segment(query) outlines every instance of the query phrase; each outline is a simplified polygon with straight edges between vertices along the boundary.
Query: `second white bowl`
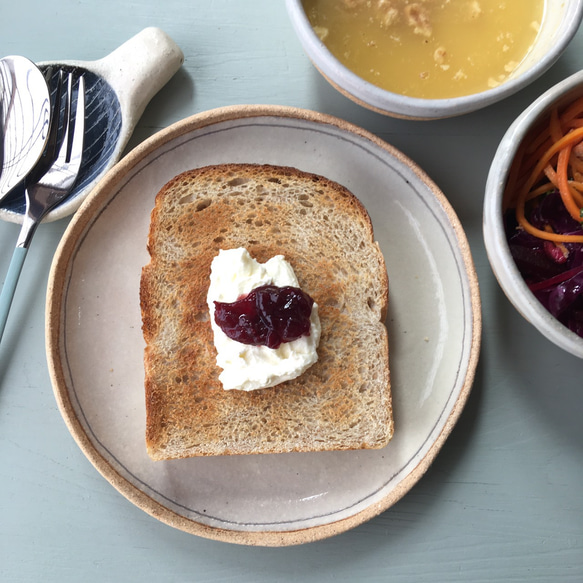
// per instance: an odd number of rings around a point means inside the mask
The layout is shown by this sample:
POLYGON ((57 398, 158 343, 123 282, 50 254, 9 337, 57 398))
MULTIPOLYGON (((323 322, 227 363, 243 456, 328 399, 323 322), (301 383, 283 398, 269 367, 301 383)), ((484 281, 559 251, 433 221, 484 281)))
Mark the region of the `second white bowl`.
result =
POLYGON ((507 81, 497 87, 471 95, 445 99, 425 99, 409 97, 382 89, 361 78, 341 63, 328 49, 314 31, 307 17, 301 0, 286 0, 287 10, 294 29, 306 53, 315 66, 334 87, 350 99, 369 109, 395 117, 414 119, 433 119, 451 117, 471 112, 487 106, 515 93, 533 81, 549 69, 557 60, 566 48, 578 29, 583 17, 583 0, 546 0, 544 16, 541 24, 541 28, 534 45, 527 56, 507 81))
POLYGON ((553 107, 565 105, 583 95, 583 71, 575 74, 549 89, 521 114, 509 128, 500 143, 493 160, 486 183, 484 206, 483 229, 486 249, 491 266, 500 285, 508 298, 524 318, 555 344, 573 355, 583 358, 583 338, 574 333, 556 319, 539 301, 529 289, 518 269, 511 254, 506 236, 503 211, 503 196, 511 166, 521 143, 532 128, 544 118, 548 117, 553 107))

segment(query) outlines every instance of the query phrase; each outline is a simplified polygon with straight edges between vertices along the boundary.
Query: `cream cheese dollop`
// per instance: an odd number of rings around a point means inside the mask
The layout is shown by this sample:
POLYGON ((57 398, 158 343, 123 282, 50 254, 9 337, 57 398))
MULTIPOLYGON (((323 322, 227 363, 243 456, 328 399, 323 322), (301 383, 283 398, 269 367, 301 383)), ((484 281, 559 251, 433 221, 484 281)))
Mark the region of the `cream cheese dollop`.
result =
POLYGON ((228 337, 216 323, 214 317, 215 301, 232 302, 262 285, 290 286, 300 287, 292 266, 285 259, 283 255, 276 255, 264 263, 260 263, 253 258, 245 248, 227 250, 221 250, 211 263, 210 283, 207 298, 217 355, 217 365, 222 369, 219 378, 225 390, 235 389, 248 391, 270 387, 299 376, 318 360, 317 349, 320 339, 321 329, 317 305, 314 301, 310 317, 310 334, 280 345, 277 349, 261 346, 246 345, 228 337))

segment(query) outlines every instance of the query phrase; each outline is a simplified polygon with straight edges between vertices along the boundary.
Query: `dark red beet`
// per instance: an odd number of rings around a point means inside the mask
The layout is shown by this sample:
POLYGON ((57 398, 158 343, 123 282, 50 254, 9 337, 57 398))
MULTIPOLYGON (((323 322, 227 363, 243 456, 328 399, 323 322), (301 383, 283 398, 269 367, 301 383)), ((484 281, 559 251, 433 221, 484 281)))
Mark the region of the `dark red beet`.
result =
POLYGON ((229 338, 248 345, 262 345, 277 349, 282 343, 290 342, 310 333, 310 316, 314 300, 300 289, 292 286, 280 287, 272 285, 265 285, 254 289, 247 295, 231 303, 215 301, 215 322, 229 338))

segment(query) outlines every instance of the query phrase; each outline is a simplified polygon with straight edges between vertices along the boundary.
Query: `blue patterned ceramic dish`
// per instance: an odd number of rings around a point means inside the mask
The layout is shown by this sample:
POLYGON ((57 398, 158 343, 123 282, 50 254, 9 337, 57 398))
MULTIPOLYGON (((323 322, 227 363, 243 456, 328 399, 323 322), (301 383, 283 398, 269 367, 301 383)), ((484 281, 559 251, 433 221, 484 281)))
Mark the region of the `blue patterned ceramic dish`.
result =
MULTIPOLYGON (((150 100, 174 75, 183 62, 183 52, 162 30, 148 27, 102 59, 90 62, 70 61, 38 63, 43 72, 52 67, 53 72, 48 84, 54 89, 59 69, 67 71, 74 70, 85 77, 86 89, 86 124, 84 157, 78 181, 71 196, 47 216, 46 221, 56 220, 71 214, 77 209, 99 179, 119 160, 136 124, 150 100)), ((24 186, 14 190, 13 194, 3 201, 0 210, 0 219, 20 223, 25 209, 24 186)))

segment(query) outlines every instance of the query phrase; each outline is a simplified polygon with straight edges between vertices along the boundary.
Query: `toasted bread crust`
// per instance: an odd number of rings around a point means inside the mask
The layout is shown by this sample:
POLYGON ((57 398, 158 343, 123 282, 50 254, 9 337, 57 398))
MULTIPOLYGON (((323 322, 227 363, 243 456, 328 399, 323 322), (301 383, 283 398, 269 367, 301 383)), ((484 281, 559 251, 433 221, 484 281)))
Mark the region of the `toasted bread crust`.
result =
POLYGON ((161 189, 152 212, 148 248, 152 260, 142 271, 140 298, 145 342, 146 442, 149 455, 155 460, 195 456, 375 448, 386 446, 393 432, 389 376, 387 331, 384 325, 388 298, 388 281, 383 257, 373 237, 372 223, 362 204, 345 188, 322 177, 285 167, 234 164, 205 167, 180 174, 161 189), (292 264, 301 287, 317 301, 322 328, 318 362, 296 379, 271 388, 247 392, 222 390, 206 300, 212 259, 223 249, 244 247, 261 263, 280 253, 292 264))

